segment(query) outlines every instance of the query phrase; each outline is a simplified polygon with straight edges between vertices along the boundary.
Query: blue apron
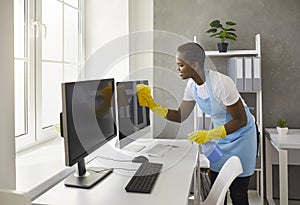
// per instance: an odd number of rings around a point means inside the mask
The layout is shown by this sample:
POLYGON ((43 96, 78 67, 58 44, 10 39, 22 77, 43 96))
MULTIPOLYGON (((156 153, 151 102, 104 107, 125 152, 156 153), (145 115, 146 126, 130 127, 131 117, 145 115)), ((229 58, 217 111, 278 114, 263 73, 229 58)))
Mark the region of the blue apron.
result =
MULTIPOLYGON (((218 161, 210 164, 210 168, 212 171, 219 172, 225 162, 232 156, 237 156, 241 159, 243 169, 243 173, 238 176, 243 177, 252 175, 254 173, 256 161, 257 141, 256 132, 256 128, 254 120, 250 112, 248 107, 245 107, 245 111, 247 116, 247 125, 226 136, 225 138, 221 138, 218 142, 219 147, 221 148, 224 154, 222 158, 218 161)), ((210 115, 213 123, 214 128, 225 124, 233 119, 229 112, 225 109, 224 109, 213 95, 209 75, 209 70, 205 69, 205 74, 206 84, 210 97, 205 99, 201 99, 197 94, 196 82, 194 85, 194 97, 196 102, 201 109, 203 113, 210 115)), ((205 146, 205 144, 202 145, 205 146)))

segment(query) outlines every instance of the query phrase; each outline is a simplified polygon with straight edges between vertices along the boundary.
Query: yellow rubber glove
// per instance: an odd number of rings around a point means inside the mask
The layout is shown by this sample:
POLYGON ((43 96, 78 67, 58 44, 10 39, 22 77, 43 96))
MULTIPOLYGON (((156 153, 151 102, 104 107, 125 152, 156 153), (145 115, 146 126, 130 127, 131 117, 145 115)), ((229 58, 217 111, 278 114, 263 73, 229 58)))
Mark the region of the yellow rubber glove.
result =
POLYGON ((201 130, 194 133, 189 136, 189 140, 193 142, 197 142, 199 144, 204 144, 209 141, 215 139, 223 138, 227 135, 226 130, 224 126, 225 125, 221 125, 221 126, 215 128, 211 130, 201 130))
POLYGON ((167 115, 168 111, 168 109, 158 104, 157 105, 151 95, 151 90, 149 86, 142 84, 137 84, 136 87, 137 89, 138 99, 140 106, 145 106, 149 108, 151 110, 158 115, 163 118, 167 115))

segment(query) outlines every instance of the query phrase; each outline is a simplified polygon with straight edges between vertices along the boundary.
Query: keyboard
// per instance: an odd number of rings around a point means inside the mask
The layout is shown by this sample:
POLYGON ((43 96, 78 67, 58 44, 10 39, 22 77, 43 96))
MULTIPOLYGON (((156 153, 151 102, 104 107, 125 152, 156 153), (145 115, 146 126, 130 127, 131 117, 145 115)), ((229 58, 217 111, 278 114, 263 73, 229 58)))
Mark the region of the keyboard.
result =
POLYGON ((156 181, 160 173, 163 164, 157 163, 152 163, 146 162, 148 163, 142 163, 138 169, 128 183, 125 188, 126 192, 146 193, 151 193, 151 192, 156 181))

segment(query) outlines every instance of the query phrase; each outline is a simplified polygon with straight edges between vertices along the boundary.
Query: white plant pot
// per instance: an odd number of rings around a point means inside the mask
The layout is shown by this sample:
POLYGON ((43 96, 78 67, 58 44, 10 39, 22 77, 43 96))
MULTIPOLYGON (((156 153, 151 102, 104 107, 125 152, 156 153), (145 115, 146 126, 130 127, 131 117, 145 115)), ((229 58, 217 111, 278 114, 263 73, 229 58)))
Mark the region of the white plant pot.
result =
POLYGON ((285 135, 288 133, 288 127, 280 128, 282 127, 277 127, 277 130, 278 134, 285 135))

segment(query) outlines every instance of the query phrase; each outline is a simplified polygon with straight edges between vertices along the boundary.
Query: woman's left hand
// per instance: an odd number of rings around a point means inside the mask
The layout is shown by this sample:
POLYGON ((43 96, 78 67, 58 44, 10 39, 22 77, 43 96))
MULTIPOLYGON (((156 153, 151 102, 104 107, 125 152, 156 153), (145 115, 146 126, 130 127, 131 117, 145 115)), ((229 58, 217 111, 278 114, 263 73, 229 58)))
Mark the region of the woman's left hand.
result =
POLYGON ((211 130, 202 130, 195 132, 190 135, 188 139, 192 142, 196 142, 199 144, 204 144, 209 141, 215 139, 224 138, 227 134, 226 135, 226 130, 224 126, 225 125, 221 125, 221 126, 215 128, 211 130))

